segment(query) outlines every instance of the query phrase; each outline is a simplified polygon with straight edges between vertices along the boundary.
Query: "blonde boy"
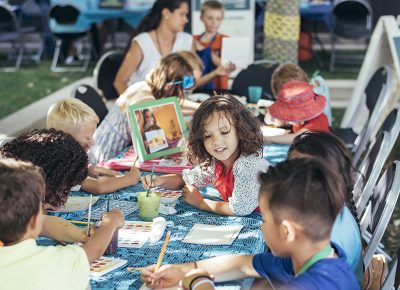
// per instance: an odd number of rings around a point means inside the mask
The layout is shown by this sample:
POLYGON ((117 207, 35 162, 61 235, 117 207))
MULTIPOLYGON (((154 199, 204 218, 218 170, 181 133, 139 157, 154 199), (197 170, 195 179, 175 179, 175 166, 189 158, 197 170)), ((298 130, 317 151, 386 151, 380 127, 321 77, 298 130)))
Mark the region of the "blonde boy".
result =
POLYGON ((205 30, 202 34, 194 36, 196 51, 199 56, 202 60, 205 66, 203 70, 203 75, 213 76, 214 81, 201 87, 201 89, 212 91, 214 89, 228 89, 228 75, 236 68, 234 64, 228 63, 223 65, 222 66, 220 56, 221 58, 222 38, 227 36, 218 32, 224 18, 224 7, 222 3, 218 1, 211 0, 203 2, 201 9, 201 14, 200 18, 204 25, 205 30))
MULTIPOLYGON (((89 151, 93 144, 93 135, 99 122, 99 119, 94 110, 80 100, 72 98, 67 98, 59 101, 50 107, 47 116, 47 127, 63 131, 70 134, 88 151, 89 151)), ((89 165, 89 178, 82 183, 80 187, 74 189, 77 190, 81 189, 92 194, 101 194, 110 193, 122 188, 137 184, 140 178, 140 171, 136 169, 132 172, 128 172, 124 175, 120 175, 118 172, 92 165, 89 165), (102 176, 102 178, 97 177, 102 176)))
POLYGON ((36 240, 42 228, 44 216, 43 202, 45 193, 44 173, 40 168, 29 163, 10 159, 2 159, 0 163, 0 273, 1 289, 15 289, 48 290, 52 289, 65 290, 82 290, 87 289, 90 269, 89 264, 102 255, 110 241, 114 231, 124 225, 124 219, 122 213, 119 209, 114 209, 103 216, 101 225, 87 242, 81 246, 74 245, 45 247, 36 245, 36 240))

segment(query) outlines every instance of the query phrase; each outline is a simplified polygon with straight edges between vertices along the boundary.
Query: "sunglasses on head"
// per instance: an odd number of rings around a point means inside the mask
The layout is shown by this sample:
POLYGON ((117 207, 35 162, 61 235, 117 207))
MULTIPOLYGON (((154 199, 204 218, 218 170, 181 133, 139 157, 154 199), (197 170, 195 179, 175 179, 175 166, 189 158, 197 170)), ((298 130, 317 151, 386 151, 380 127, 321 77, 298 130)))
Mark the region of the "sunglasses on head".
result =
POLYGON ((194 77, 189 75, 184 75, 186 76, 183 76, 182 80, 178 81, 173 81, 166 84, 180 84, 183 89, 189 89, 195 86, 195 81, 194 77))

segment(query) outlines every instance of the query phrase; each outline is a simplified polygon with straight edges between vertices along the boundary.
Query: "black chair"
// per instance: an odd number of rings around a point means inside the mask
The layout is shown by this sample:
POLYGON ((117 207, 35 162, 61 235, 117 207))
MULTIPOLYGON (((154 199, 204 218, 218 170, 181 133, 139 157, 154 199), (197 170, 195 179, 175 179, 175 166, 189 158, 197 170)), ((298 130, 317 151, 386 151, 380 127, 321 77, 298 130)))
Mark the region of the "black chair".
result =
MULTIPOLYGON (((8 43, 12 45, 12 48, 8 50, 8 61, 2 66, 1 71, 8 72, 13 72, 18 70, 21 64, 24 55, 25 49, 25 40, 26 34, 30 33, 35 32, 35 28, 29 27, 21 28, 19 22, 15 13, 12 8, 8 4, 4 2, 0 2, 0 43, 8 43), (15 64, 12 66, 10 66, 10 61, 14 59, 15 57, 15 64)), ((38 51, 39 58, 40 60, 41 51, 38 51)))
POLYGON ((273 72, 278 65, 276 64, 267 67, 257 63, 255 63, 248 66, 247 68, 240 71, 233 81, 231 89, 232 94, 240 96, 248 96, 248 86, 259 86, 263 88, 263 93, 262 98, 265 99, 274 100, 271 89, 270 84, 271 77, 273 72))
POLYGON ((94 110, 98 116, 101 124, 101 122, 107 114, 108 110, 102 98, 94 88, 89 85, 78 85, 73 92, 73 97, 74 97, 80 100, 86 104, 94 110))
POLYGON ((97 89, 102 92, 103 97, 108 100, 120 97, 114 86, 113 83, 117 73, 122 63, 124 56, 123 51, 109 51, 102 55, 97 63, 93 72, 93 76, 97 89))
POLYGON ((376 253, 379 244, 383 236, 391 217, 397 201, 400 191, 400 161, 394 161, 383 174, 374 188, 369 200, 368 205, 361 219, 360 225, 363 232, 368 231, 372 234, 371 239, 367 240, 367 246, 364 253, 363 260, 364 266, 368 267, 373 255, 376 253))
MULTIPOLYGON (((80 29, 80 31, 72 32, 59 33, 52 31, 53 35, 57 38, 55 51, 53 57, 51 66, 51 70, 55 72, 78 71, 86 71, 91 57, 91 42, 87 38, 89 31, 89 27, 84 29, 80 29), (59 59, 62 43, 63 41, 67 41, 71 43, 78 40, 82 40, 79 54, 83 59, 80 66, 58 66, 59 59)), ((58 4, 51 7, 49 13, 49 17, 50 21, 55 21, 57 25, 71 26, 75 25, 79 17, 80 13, 79 9, 74 6, 70 5, 62 5, 58 4)), ((63 58, 67 57, 65 54, 63 58)))
MULTIPOLYGON (((373 13, 370 4, 365 0, 335 0, 332 6, 333 30, 331 33, 331 40, 332 46, 330 64, 330 71, 334 71, 334 67, 336 59, 336 42, 338 37, 349 39, 369 39, 372 33, 372 25, 373 13)), ((346 60, 347 63, 352 60, 346 60)), ((354 59, 353 55, 352 59, 354 59)))
POLYGON ((349 128, 333 128, 333 132, 344 141, 348 148, 352 150, 354 156, 353 163, 357 164, 360 156, 369 140, 378 120, 389 100, 391 88, 392 70, 387 66, 383 66, 377 69, 368 82, 363 93, 364 94, 360 99, 360 103, 357 107, 361 109, 365 108, 368 110, 367 115, 363 114, 355 114, 349 123, 349 128), (357 124, 362 116, 366 120, 361 120, 363 125, 358 134, 353 129, 357 124))

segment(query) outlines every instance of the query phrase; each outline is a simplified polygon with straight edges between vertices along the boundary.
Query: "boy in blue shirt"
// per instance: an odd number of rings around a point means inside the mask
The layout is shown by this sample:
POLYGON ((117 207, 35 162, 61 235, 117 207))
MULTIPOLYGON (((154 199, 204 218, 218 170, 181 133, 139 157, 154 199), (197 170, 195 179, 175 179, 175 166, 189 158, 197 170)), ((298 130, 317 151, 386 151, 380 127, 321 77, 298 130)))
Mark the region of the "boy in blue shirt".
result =
POLYGON ((330 234, 335 218, 344 204, 346 187, 342 177, 326 165, 316 159, 310 158, 300 158, 281 162, 275 167, 270 167, 266 173, 261 173, 259 178, 260 184, 259 205, 263 220, 261 228, 266 242, 272 253, 263 253, 255 255, 222 256, 190 263, 175 265, 163 265, 156 273, 152 265, 142 272, 141 279, 151 287, 162 288, 176 284, 186 276, 192 277, 189 289, 196 288, 196 284, 207 286, 203 289, 213 289, 212 283, 204 273, 198 275, 190 273, 193 269, 200 268, 205 270, 215 277, 216 282, 242 279, 248 277, 258 278, 263 277, 270 283, 273 289, 301 289, 305 290, 322 289, 341 289, 345 290, 360 289, 355 277, 347 263, 345 254, 339 246, 330 242, 330 234))

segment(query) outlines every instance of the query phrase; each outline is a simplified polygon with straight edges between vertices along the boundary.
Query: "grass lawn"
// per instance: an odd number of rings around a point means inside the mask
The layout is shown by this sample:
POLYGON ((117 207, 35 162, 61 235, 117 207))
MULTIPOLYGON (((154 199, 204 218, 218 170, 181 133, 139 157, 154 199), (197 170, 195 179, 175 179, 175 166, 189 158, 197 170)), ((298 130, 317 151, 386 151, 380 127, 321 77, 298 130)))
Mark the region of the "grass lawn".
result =
POLYGON ((40 99, 65 86, 77 80, 92 74, 92 67, 85 72, 55 73, 50 70, 50 61, 43 61, 38 65, 34 65, 30 66, 22 65, 18 71, 13 73, 0 73, 0 81, 3 89, 0 92, 0 119, 35 101, 40 99))

